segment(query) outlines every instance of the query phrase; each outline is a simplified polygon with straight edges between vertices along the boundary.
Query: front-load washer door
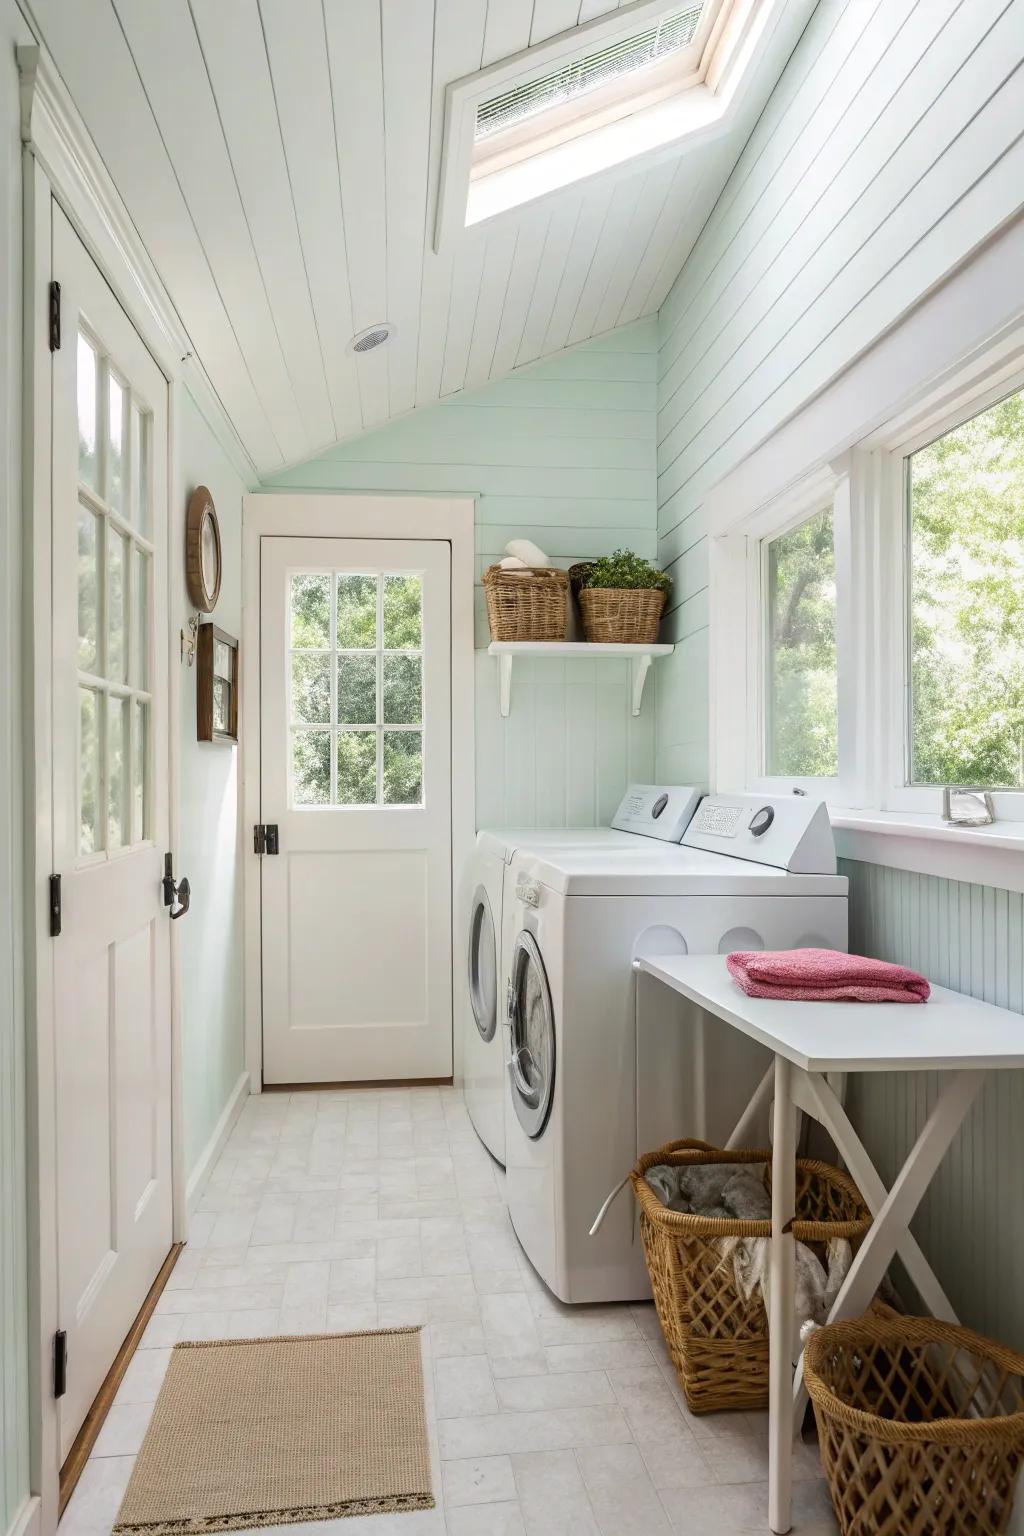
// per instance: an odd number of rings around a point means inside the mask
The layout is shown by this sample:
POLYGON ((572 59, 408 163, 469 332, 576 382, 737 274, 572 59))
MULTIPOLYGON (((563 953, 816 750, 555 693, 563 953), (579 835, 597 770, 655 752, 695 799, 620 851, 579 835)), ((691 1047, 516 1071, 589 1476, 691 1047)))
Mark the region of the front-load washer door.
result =
POLYGON ((512 1100, 518 1120, 527 1136, 536 1140, 544 1130, 552 1103, 556 1065, 554 1016, 548 982, 540 951, 532 934, 524 930, 518 935, 511 959, 509 979, 508 1010, 510 1030, 510 1060, 508 1068, 512 1100))
POLYGON ((498 994, 496 937, 490 903, 485 888, 479 885, 474 895, 469 932, 468 979, 472 1010, 477 1029, 483 1041, 488 1044, 494 1039, 498 1021, 498 994))

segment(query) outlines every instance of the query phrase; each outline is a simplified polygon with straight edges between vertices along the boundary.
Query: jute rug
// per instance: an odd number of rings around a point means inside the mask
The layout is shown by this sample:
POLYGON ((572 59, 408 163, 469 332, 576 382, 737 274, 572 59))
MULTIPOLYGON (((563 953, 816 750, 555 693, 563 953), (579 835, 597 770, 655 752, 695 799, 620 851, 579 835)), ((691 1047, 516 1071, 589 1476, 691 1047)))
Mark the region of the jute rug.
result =
POLYGON ((364 1333, 181 1344, 176 1346, 113 1531, 168 1536, 433 1507, 419 1335, 418 1328, 364 1333))

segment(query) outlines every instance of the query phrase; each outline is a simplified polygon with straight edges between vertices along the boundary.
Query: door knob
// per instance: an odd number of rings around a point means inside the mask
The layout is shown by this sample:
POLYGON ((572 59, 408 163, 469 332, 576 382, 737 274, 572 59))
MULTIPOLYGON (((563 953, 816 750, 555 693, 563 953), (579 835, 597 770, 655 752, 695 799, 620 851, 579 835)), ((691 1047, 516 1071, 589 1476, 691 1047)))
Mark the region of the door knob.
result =
POLYGON ((191 893, 189 880, 185 876, 179 881, 174 880, 172 855, 169 851, 165 856, 164 874, 162 881, 164 905, 171 908, 170 916, 173 921, 186 914, 189 910, 191 893))

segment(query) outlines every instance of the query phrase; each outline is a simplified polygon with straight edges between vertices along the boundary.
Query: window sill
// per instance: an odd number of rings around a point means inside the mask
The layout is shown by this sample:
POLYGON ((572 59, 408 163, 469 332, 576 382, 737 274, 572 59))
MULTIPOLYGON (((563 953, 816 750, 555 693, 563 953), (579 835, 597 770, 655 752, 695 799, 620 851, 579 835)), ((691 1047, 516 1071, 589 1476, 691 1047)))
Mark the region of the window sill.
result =
POLYGON ((957 880, 961 880, 1024 892, 1024 822, 999 820, 987 826, 971 828, 949 826, 938 815, 839 808, 829 809, 838 852, 841 857, 957 880))

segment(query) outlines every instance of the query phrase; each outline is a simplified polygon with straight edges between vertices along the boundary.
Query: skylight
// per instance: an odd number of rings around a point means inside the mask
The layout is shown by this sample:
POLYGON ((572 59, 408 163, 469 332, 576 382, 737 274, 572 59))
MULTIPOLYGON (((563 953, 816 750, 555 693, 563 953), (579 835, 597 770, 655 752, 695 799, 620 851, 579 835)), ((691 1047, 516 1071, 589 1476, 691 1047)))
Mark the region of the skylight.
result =
POLYGON ((475 140, 479 141, 556 106, 562 105, 680 51, 694 40, 705 1, 697 0, 660 18, 656 24, 561 65, 529 81, 519 83, 479 104, 476 115, 475 140))
POLYGON ((625 174, 627 165, 653 164, 689 144, 718 133, 734 107, 742 80, 762 64, 764 41, 770 36, 772 60, 783 57, 812 11, 815 0, 634 0, 624 8, 584 23, 446 86, 444 139, 434 237, 435 250, 467 228, 554 193, 572 183, 625 174))

